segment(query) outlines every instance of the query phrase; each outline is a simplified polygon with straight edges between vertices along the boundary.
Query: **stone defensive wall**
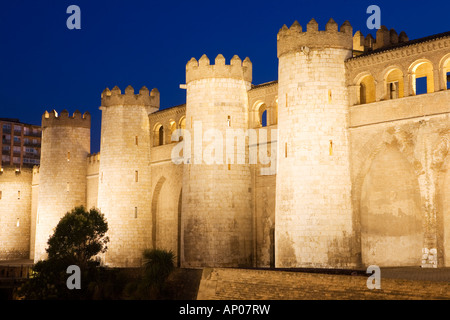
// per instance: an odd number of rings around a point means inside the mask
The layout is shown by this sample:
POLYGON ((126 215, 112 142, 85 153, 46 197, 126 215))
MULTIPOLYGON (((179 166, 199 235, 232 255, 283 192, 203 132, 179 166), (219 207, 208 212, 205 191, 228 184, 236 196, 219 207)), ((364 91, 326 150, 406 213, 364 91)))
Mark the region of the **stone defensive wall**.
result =
POLYGON ((93 207, 97 207, 98 193, 99 172, 100 160, 100 151, 99 153, 91 154, 87 157, 87 179, 86 202, 86 206, 88 210, 93 207))
POLYGON ((37 164, 36 166, 34 166, 32 171, 33 173, 32 185, 34 186, 38 186, 39 184, 39 176, 40 168, 37 164))
POLYGON ((98 175, 99 171, 100 157, 100 152, 92 154, 90 154, 88 156, 86 160, 87 160, 87 169, 88 167, 87 175, 88 177, 92 175, 98 175))
MULTIPOLYGON (((350 105, 349 114, 349 135, 351 143, 351 161, 352 195, 357 237, 360 241, 362 265, 369 265, 377 261, 377 265, 421 265, 425 267, 450 266, 450 251, 445 244, 450 242, 450 231, 445 228, 450 220, 448 178, 447 172, 449 167, 448 152, 450 105, 450 92, 447 87, 450 64, 450 32, 410 41, 402 33, 397 40, 395 31, 382 27, 377 33, 377 42, 384 43, 385 47, 372 44, 372 49, 365 47, 363 53, 346 61, 350 105), (418 87, 421 78, 422 88, 418 87)), ((358 37, 363 38, 358 32, 353 39, 358 37)))
POLYGON ((31 185, 32 183, 33 169, 29 168, 19 168, 9 166, 0 168, 0 260, 27 259, 30 251, 30 219, 32 190, 31 185))
POLYGON ((361 105, 357 105, 350 107, 350 119, 349 128, 355 128, 371 125, 381 124, 387 122, 391 122, 403 120, 410 120, 416 118, 438 115, 450 112, 450 90, 443 91, 426 94, 410 96, 398 99, 387 100, 361 105))
POLYGON ((173 251, 177 257, 177 266, 180 262, 181 251, 181 195, 182 185, 183 165, 177 165, 172 160, 172 150, 178 141, 171 141, 172 133, 178 129, 185 129, 186 116, 186 105, 183 104, 149 114, 150 132, 150 149, 151 191, 152 238, 151 241, 153 247, 162 248, 173 251))
POLYGON ((375 261, 380 265, 418 265, 433 267, 450 265, 450 250, 445 245, 450 239, 450 231, 444 227, 449 225, 450 215, 449 167, 450 109, 450 90, 431 93, 351 107, 351 126, 350 130, 351 152, 351 167, 353 208, 358 221, 356 232, 361 235, 362 259, 363 264, 368 265, 375 261))
POLYGON ((248 91, 249 103, 249 120, 248 127, 256 131, 257 139, 257 143, 249 141, 249 154, 257 154, 258 159, 257 163, 252 165, 251 169, 252 173, 252 206, 254 221, 253 219, 254 267, 267 267, 274 266, 275 262, 275 213, 276 179, 277 146, 278 98, 278 81, 272 81, 254 86, 248 91), (263 116, 265 112, 266 126, 263 126, 263 116), (265 133, 266 140, 260 136, 265 133), (269 164, 265 163, 268 158, 271 162, 269 164), (273 171, 268 169, 273 167, 273 171))
MULTIPOLYGON (((363 274, 353 275, 324 274, 273 270, 206 268, 203 272, 196 300, 363 300, 397 300, 450 299, 450 284, 446 282, 438 282, 381 278, 381 289, 367 289, 367 283, 368 275, 363 274)), ((380 273, 383 274, 383 268, 380 273)))

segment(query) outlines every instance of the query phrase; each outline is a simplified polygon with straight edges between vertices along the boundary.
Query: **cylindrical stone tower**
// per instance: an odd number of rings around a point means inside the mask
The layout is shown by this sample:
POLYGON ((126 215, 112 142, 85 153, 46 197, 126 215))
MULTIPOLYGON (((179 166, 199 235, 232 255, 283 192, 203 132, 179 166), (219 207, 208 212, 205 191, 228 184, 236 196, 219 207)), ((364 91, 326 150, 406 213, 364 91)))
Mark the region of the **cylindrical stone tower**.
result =
POLYGON ((102 114, 99 177, 98 207, 107 219, 109 229, 107 233, 110 239, 107 252, 101 257, 106 265, 116 267, 129 267, 140 266, 142 259, 143 250, 152 246, 151 202, 150 191, 151 186, 150 167, 150 135, 148 114, 159 109, 159 92, 155 88, 151 92, 145 87, 140 89, 139 94, 135 94, 134 89, 128 85, 123 95, 119 88, 115 86, 112 90, 106 89, 102 92, 101 106, 102 114))
POLYGON ((71 118, 65 109, 59 115, 54 110, 50 112, 45 112, 42 118, 42 136, 40 170, 40 180, 36 226, 35 250, 34 261, 46 258, 47 241, 61 218, 75 207, 86 204, 86 182, 87 164, 86 159, 90 151, 90 135, 91 117, 88 112, 82 114, 76 110, 71 118))
POLYGON ((348 267, 354 265, 356 260, 352 222, 351 191, 348 132, 348 98, 346 84, 345 60, 352 57, 352 27, 346 21, 338 32, 338 26, 332 19, 327 23, 325 31, 319 31, 317 22, 313 19, 308 23, 306 32, 302 32, 302 28, 296 21, 289 29, 284 25, 277 35, 279 67, 278 151, 275 233, 276 256, 276 267, 348 267))
POLYGON ((251 178, 250 167, 248 163, 248 148, 245 142, 245 134, 248 127, 248 100, 247 91, 251 88, 252 66, 248 57, 243 61, 235 55, 231 60, 230 65, 226 65, 224 56, 218 55, 215 60, 215 65, 211 65, 207 56, 203 55, 198 62, 193 58, 187 63, 186 70, 187 101, 186 112, 186 129, 191 135, 191 157, 184 166, 182 198, 182 238, 181 263, 183 267, 225 267, 252 266, 252 239, 251 178))

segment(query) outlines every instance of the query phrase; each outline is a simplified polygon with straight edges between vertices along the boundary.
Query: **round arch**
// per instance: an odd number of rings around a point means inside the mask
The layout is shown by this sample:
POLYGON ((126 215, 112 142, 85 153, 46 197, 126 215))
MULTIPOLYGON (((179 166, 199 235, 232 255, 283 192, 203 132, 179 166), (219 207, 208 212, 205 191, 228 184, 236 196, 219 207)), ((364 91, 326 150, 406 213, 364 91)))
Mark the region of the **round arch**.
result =
POLYGON ((164 127, 161 123, 157 123, 153 128, 153 146, 160 146, 164 144, 164 127))
POLYGON ((364 104, 374 102, 376 101, 376 85, 374 76, 369 72, 363 72, 356 76, 354 81, 354 85, 359 86, 359 90, 356 91, 357 97, 356 101, 360 104, 364 104))
POLYGON ((178 127, 178 125, 176 121, 172 119, 170 119, 169 122, 169 127, 168 125, 169 133, 169 138, 168 138, 170 142, 178 142, 176 141, 172 141, 172 135, 178 127))
POLYGON ((179 121, 178 123, 178 127, 181 129, 186 129, 186 116, 182 116, 179 121))
POLYGON ((383 88, 383 96, 387 99, 393 99, 400 98, 404 97, 404 73, 401 67, 397 65, 391 65, 383 70, 383 72, 381 73, 384 85, 383 88))
POLYGON ((270 119, 269 113, 269 109, 264 101, 258 100, 252 105, 251 111, 252 117, 251 116, 252 121, 251 124, 252 128, 261 127, 263 123, 262 122, 263 113, 266 111, 266 115, 267 125, 269 122, 269 117, 270 119))
POLYGON ((434 92, 434 68, 433 64, 430 60, 426 59, 419 59, 411 63, 408 69, 408 73, 411 74, 412 93, 415 95, 423 93, 430 93, 434 92), (418 83, 418 79, 422 79, 426 78, 426 82, 424 79, 423 83, 418 83))
POLYGON ((443 90, 447 90, 450 89, 450 52, 442 57, 439 63, 440 76, 442 77, 442 83, 441 85, 443 90))

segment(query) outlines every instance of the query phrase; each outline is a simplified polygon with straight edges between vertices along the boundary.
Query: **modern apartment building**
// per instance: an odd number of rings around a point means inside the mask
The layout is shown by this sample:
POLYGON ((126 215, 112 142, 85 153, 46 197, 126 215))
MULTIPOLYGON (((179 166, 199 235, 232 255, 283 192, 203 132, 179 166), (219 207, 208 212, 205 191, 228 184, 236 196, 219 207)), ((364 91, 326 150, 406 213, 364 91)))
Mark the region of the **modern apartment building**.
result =
POLYGON ((4 118, 0 118, 0 135, 2 138, 0 142, 0 146, 2 151, 1 166, 31 167, 40 163, 41 143, 41 126, 22 123, 18 119, 4 118))

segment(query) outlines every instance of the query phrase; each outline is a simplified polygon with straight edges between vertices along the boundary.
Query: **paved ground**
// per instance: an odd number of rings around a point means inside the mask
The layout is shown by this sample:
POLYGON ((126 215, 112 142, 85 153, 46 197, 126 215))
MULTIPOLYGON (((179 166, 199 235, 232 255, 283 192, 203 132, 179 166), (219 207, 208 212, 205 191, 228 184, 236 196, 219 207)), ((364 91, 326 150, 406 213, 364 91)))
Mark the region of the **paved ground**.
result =
POLYGON ((410 280, 429 281, 450 282, 450 268, 431 268, 409 267, 398 267, 394 268, 381 268, 381 278, 400 279, 410 280))
POLYGON ((207 268, 203 272, 198 292, 197 299, 202 300, 450 300, 450 282, 445 280, 444 275, 448 274, 448 268, 445 273, 440 270, 424 270, 417 268, 406 268, 401 272, 400 267, 395 270, 381 270, 381 288, 372 290, 367 286, 369 278, 361 273, 362 270, 353 270, 352 275, 342 271, 334 272, 318 273, 317 270, 305 271, 281 271, 254 269, 207 268), (437 281, 418 280, 418 278, 429 277, 434 274, 437 281))
MULTIPOLYGON (((326 269, 235 269, 231 268, 213 269, 194 270, 188 269, 179 269, 180 275, 174 277, 172 286, 176 293, 172 298, 179 299, 186 296, 190 299, 195 299, 197 291, 201 299, 213 299, 226 300, 230 299, 259 300, 314 300, 331 299, 346 300, 363 299, 367 300, 378 299, 389 300, 418 299, 445 300, 450 299, 450 268, 425 269, 418 267, 398 267, 396 268, 381 268, 381 290, 369 290, 366 283, 368 275, 364 269, 354 270, 326 269), (193 277, 191 273, 195 271, 195 283, 186 282, 186 272, 190 273, 188 278, 193 277), (213 276, 204 277, 209 271, 213 276)), ((23 260, 0 261, 0 277, 6 273, 10 276, 27 269, 33 264, 32 260, 21 259, 23 260)))

